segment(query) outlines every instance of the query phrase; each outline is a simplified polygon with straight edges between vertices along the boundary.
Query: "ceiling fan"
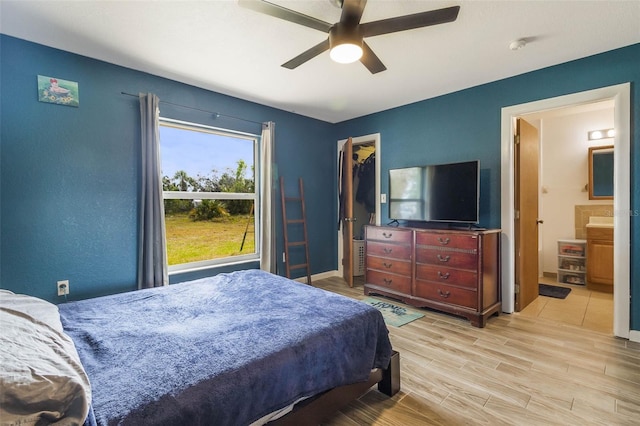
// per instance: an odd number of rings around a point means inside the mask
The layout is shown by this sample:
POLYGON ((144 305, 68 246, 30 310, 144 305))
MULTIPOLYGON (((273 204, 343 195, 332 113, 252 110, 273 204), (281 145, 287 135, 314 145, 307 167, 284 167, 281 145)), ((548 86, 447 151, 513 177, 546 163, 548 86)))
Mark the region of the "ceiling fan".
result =
POLYGON ((460 7, 456 6, 364 23, 360 23, 367 0, 332 0, 330 1, 342 7, 341 20, 333 25, 323 21, 263 0, 239 0, 239 4, 244 7, 258 12, 328 33, 328 38, 285 63, 281 66, 290 69, 294 69, 325 51, 330 49, 330 56, 335 62, 348 63, 353 62, 359 59, 369 71, 373 74, 386 70, 385 66, 363 39, 369 37, 451 22, 456 20, 460 7))

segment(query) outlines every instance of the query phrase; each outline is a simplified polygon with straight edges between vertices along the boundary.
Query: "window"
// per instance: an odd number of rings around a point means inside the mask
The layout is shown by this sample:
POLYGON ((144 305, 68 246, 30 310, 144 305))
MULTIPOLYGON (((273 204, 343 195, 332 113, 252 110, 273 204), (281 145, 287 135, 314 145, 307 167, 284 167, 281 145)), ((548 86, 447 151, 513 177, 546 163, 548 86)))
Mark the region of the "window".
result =
POLYGON ((168 260, 170 272, 181 271, 234 262, 259 260, 259 222, 253 218, 259 217, 259 205, 258 201, 259 187, 258 136, 233 132, 206 126, 161 118, 159 126, 168 260))

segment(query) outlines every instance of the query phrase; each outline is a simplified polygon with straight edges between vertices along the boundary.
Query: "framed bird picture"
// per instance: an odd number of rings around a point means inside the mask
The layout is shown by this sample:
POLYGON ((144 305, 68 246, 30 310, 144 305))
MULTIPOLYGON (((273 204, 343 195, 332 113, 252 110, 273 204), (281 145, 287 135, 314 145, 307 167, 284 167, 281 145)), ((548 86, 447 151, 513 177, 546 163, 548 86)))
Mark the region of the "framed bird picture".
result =
POLYGON ((75 107, 79 107, 79 90, 77 82, 70 81, 52 77, 37 75, 38 87, 38 96, 40 102, 44 102, 75 107))

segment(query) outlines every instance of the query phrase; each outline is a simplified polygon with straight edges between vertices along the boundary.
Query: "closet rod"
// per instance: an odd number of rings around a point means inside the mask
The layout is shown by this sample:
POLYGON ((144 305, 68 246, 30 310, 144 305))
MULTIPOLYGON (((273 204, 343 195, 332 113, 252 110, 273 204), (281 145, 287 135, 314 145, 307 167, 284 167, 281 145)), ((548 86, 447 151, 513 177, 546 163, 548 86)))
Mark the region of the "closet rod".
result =
MULTIPOLYGON (((252 123, 262 125, 263 123, 250 120, 238 117, 223 114, 198 108, 183 105, 166 101, 160 100, 160 103, 162 103, 170 105, 188 109, 199 111, 211 114, 213 114, 215 119, 221 117, 234 119, 252 123)), ((132 94, 125 92, 121 92, 121 94, 138 98, 139 95, 132 94)))

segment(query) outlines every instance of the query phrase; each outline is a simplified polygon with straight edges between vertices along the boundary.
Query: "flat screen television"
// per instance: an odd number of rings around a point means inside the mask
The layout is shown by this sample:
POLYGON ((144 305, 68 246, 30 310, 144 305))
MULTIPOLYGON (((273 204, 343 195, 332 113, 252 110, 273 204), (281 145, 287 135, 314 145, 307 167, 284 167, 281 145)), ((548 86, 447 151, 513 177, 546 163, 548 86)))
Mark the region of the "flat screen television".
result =
POLYGON ((477 224, 479 219, 480 166, 478 160, 455 163, 393 169, 389 170, 389 218, 393 220, 477 224))

